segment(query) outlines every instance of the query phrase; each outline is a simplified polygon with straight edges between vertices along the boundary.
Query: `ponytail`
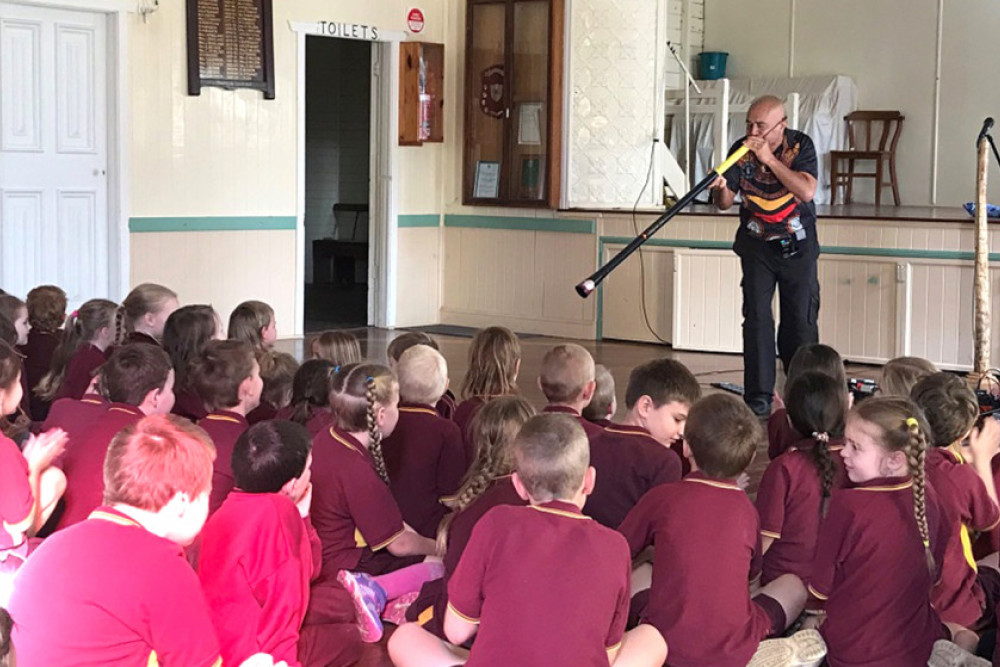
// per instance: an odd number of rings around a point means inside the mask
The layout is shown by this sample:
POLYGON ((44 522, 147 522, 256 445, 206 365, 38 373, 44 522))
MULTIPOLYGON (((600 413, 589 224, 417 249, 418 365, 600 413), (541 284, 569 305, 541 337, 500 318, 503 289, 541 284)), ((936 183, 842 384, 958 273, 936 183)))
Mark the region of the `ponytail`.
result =
POLYGON ((115 336, 114 341, 114 346, 120 346, 124 344, 128 333, 126 322, 125 306, 121 305, 116 309, 114 319, 115 336))
POLYGON ((376 395, 376 386, 374 377, 368 376, 366 380, 367 422, 369 438, 369 450, 375 463, 375 467, 379 477, 388 485, 389 479, 381 445, 382 435, 377 422, 377 413, 378 403, 376 395))
POLYGON ((926 436, 916 418, 910 417, 905 420, 904 427, 908 430, 909 438, 905 451, 909 471, 913 484, 914 514, 924 549, 929 573, 933 580, 936 567, 933 554, 931 550, 928 524, 926 512, 926 489, 925 460, 927 444, 926 436))
POLYGON ((835 465, 829 449, 829 443, 830 437, 828 433, 824 432, 813 432, 811 436, 815 444, 811 451, 811 455, 812 461, 818 471, 820 476, 823 498, 825 499, 830 497, 836 471, 835 465))
POLYGON ((79 309, 70 314, 66 321, 61 342, 54 352, 50 369, 33 389, 36 395, 46 401, 53 401, 66 376, 70 360, 83 345, 92 343, 102 328, 114 326, 118 310, 114 302, 103 299, 93 299, 83 304, 79 309))

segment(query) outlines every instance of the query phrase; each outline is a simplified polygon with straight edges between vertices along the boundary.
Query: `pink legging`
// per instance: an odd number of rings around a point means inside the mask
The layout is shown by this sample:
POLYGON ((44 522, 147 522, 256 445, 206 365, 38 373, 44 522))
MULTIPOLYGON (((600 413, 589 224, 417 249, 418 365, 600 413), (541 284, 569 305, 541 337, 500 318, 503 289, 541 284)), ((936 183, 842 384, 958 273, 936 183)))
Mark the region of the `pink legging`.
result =
POLYGON ((442 563, 432 561, 419 563, 382 575, 373 577, 374 581, 382 587, 390 601, 409 593, 419 592, 424 583, 442 577, 444 573, 444 567, 442 563))

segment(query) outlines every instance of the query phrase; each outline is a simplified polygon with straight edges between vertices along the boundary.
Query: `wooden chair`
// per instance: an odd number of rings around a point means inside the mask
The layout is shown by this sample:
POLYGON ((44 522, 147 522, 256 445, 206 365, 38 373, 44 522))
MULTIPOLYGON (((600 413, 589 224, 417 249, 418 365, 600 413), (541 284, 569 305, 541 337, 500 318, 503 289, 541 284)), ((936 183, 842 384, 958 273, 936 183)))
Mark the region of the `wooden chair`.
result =
POLYGON ((895 205, 900 206, 895 158, 896 149, 905 116, 898 111, 855 111, 844 117, 848 127, 848 140, 849 150, 831 151, 831 204, 836 204, 838 187, 842 185, 846 187, 844 203, 852 203, 852 183, 855 178, 872 178, 875 182, 875 205, 880 207, 882 187, 891 186, 895 205), (875 167, 873 172, 856 171, 856 161, 874 161, 875 167), (847 171, 841 171, 841 161, 847 161, 847 171), (885 166, 888 166, 889 181, 884 180, 885 166))

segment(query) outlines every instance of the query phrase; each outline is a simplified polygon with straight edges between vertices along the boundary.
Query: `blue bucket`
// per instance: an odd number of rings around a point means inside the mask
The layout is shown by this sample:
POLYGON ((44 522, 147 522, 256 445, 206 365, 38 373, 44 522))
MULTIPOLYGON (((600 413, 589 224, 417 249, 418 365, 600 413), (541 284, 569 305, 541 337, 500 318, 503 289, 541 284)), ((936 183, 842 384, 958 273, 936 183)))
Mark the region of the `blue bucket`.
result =
POLYGON ((727 52, 710 51, 699 53, 699 62, 700 78, 704 80, 714 80, 726 77, 727 52))

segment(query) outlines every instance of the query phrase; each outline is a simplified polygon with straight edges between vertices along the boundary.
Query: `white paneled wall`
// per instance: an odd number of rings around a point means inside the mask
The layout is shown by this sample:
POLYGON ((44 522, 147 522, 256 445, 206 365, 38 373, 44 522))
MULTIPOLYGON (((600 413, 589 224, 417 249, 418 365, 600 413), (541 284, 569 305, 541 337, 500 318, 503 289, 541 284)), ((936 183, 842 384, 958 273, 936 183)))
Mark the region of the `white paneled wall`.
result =
MULTIPOLYGON (((623 262, 602 284, 602 334, 604 338, 634 340, 654 343, 661 339, 671 343, 673 335, 673 300, 674 248, 648 246, 623 262), (639 289, 640 277, 644 277, 645 290, 639 289), (643 302, 649 321, 648 327, 643 312, 643 302)), ((602 262, 607 262, 623 248, 623 243, 605 244, 602 262)))
POLYGON ((850 356, 853 361, 881 362, 897 356, 897 261, 891 259, 865 258, 825 255, 818 261, 818 272, 821 291, 821 302, 819 322, 821 341, 850 356))
POLYGON ((455 227, 445 227, 445 248, 442 323, 478 327, 501 324, 518 331, 576 338, 594 338, 595 299, 580 300, 572 288, 595 261, 594 236, 589 234, 455 227))
POLYGON ((731 251, 678 249, 675 253, 673 344, 675 348, 719 352, 742 352, 742 326, 740 276, 740 261, 731 251))
POLYGON ((399 255, 397 289, 397 307, 396 326, 400 327, 436 324, 439 320, 439 300, 441 265, 440 240, 441 229, 437 227, 418 227, 412 228, 400 227, 398 233, 399 255))

